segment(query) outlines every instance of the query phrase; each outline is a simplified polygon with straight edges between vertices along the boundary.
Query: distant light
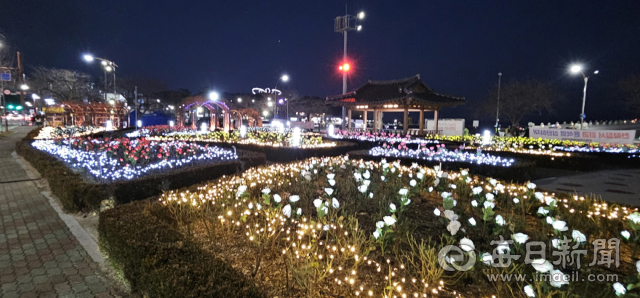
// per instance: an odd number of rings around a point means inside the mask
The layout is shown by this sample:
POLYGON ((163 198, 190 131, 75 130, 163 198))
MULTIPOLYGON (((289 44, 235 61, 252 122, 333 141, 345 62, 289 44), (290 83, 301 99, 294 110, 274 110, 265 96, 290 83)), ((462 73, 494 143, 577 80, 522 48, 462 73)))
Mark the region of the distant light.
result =
POLYGON ((578 64, 575 64, 570 67, 570 72, 576 74, 581 72, 582 70, 582 66, 578 64))
POLYGON ((201 113, 205 110, 201 107, 198 107, 197 110, 198 113, 201 113))
POLYGON ((348 63, 344 63, 344 64, 339 66, 339 70, 344 71, 345 71, 345 72, 350 70, 350 65, 348 63))
POLYGON ((105 71, 110 72, 113 70, 112 66, 108 65, 106 66, 105 67, 105 71))
POLYGON ((358 12, 358 18, 360 19, 364 19, 365 15, 365 13, 364 12, 360 12, 359 14, 358 12))
POLYGON ((284 102, 284 100, 283 99, 279 99, 278 103, 279 102, 281 104, 285 103, 284 102))
POLYGON ((491 143, 491 135, 489 130, 485 130, 483 134, 482 143, 483 146, 492 144, 491 143))
POLYGON ((295 127, 293 130, 292 136, 291 145, 295 147, 300 146, 301 142, 301 130, 299 127, 295 127))
POLYGON ((137 127, 142 127, 142 121, 141 120, 137 120, 137 127))
POLYGON ((332 124, 331 123, 328 127, 327 132, 328 136, 333 137, 334 135, 334 125, 332 124))
POLYGON ((157 102, 160 103, 162 101, 159 99, 157 99, 157 102))
POLYGON ((267 110, 264 110, 263 112, 263 116, 267 116, 269 114, 267 110))
POLYGON ((94 60, 94 56, 89 54, 85 54, 84 56, 83 54, 83 59, 88 62, 93 62, 94 60))
POLYGON ((209 99, 213 101, 217 101, 219 98, 219 94, 216 92, 214 91, 209 93, 209 99))
POLYGON ((32 107, 32 106, 31 102, 26 101, 25 104, 30 107, 32 107))
POLYGON ((101 64, 104 66, 108 65, 107 64, 107 62, 103 60, 102 59, 101 64))
POLYGON ((268 101, 271 101, 271 97, 268 97, 268 101))
POLYGON ((33 93, 32 95, 32 99, 37 100, 37 99, 41 99, 37 94, 33 93))
POLYGON ((20 87, 21 90, 28 90, 29 88, 30 87, 26 84, 22 84, 20 87))
POLYGON ((15 107, 12 105, 8 105, 7 107, 8 109, 12 109, 15 107))
POLYGON ((242 102, 242 98, 238 98, 237 100, 238 102, 242 102))
POLYGON ((52 98, 45 98, 44 100, 47 105, 53 105, 55 104, 55 100, 52 98))
POLYGON ((113 130, 113 125, 111 120, 107 120, 106 123, 106 129, 109 130, 113 130))
POLYGON ((112 105, 116 104, 115 103, 115 101, 113 100, 109 100, 109 103, 112 105))
POLYGON ((273 106, 273 103, 269 101, 268 104, 269 107, 273 106))
POLYGON ((595 74, 599 74, 599 70, 595 70, 594 73, 595 74))
POLYGON ((360 25, 357 26, 357 31, 361 31, 362 30, 362 26, 360 25))
POLYGON ((283 82, 287 82, 289 80, 289 76, 285 74, 286 75, 282 75, 281 78, 281 79, 283 82))
POLYGON ((206 132, 207 130, 207 123, 205 122, 204 121, 201 125, 201 130, 202 132, 206 132))
POLYGON ((245 125, 241 125, 240 128, 240 136, 241 138, 245 138, 246 137, 247 129, 245 125))
POLYGON ((169 126, 172 127, 173 127, 175 123, 173 122, 175 121, 171 120, 169 122, 169 126))

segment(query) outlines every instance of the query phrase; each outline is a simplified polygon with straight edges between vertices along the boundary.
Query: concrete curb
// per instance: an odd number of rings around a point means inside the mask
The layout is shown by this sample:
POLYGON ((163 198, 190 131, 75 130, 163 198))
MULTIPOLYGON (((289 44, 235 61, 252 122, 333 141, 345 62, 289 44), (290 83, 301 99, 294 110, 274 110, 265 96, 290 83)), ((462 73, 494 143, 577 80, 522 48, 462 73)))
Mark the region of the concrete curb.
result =
MULTIPOLYGON (((95 263, 102 267, 104 263, 104 258, 99 250, 98 244, 82 226, 77 221, 73 216, 65 213, 62 209, 56 198, 52 195, 50 191, 41 191, 40 193, 47 198, 50 205, 58 214, 61 219, 66 225, 95 263)), ((25 161, 14 151, 12 155, 16 161, 25 171, 30 179, 36 180, 39 179, 43 179, 35 169, 25 161)), ((42 186, 38 181, 34 181, 39 190, 42 186)))

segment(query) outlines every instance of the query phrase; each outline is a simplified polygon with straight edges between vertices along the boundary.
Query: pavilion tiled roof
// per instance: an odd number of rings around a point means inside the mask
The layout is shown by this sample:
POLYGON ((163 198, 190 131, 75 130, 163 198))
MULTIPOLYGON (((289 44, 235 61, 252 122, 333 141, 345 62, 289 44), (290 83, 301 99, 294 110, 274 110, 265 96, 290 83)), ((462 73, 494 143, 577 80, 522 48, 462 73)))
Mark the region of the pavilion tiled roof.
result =
POLYGON ((466 102, 465 98, 441 94, 434 91, 427 86, 420 78, 419 74, 411 77, 397 80, 379 81, 370 80, 364 85, 354 91, 344 94, 326 97, 326 102, 334 105, 377 104, 381 104, 393 102, 399 102, 408 98, 410 99, 411 104, 445 107, 457 106, 466 102))

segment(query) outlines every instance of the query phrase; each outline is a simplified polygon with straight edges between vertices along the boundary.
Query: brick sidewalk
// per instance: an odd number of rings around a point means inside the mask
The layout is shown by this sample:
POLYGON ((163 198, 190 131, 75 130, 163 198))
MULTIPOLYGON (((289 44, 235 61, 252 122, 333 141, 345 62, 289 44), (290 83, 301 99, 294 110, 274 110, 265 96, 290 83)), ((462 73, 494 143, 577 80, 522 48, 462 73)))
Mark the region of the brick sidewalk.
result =
POLYGON ((0 139, 0 297, 114 297, 116 292, 111 288, 101 272, 98 264, 93 261, 48 202, 47 198, 42 195, 34 182, 30 181, 26 173, 11 155, 15 148, 15 142, 25 136, 31 127, 16 127, 9 136, 0 139))

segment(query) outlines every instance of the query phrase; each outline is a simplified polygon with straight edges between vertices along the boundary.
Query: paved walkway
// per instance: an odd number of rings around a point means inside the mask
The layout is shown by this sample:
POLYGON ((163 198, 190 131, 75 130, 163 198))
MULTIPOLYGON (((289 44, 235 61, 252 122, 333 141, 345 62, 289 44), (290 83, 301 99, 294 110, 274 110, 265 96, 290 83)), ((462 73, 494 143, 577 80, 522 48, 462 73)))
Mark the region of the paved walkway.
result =
POLYGON ((32 127, 17 127, 12 129, 13 133, 5 137, 0 137, 0 297, 114 297, 116 292, 103 276, 98 264, 93 261, 59 216, 27 174, 11 155, 15 148, 15 142, 23 138, 32 127))
POLYGON ((601 197, 604 200, 617 202, 631 205, 640 206, 640 169, 626 169, 624 170, 613 170, 594 172, 582 174, 542 179, 533 182, 539 186, 539 187, 546 190, 560 192, 577 193, 580 195, 585 195, 594 194, 601 197))

